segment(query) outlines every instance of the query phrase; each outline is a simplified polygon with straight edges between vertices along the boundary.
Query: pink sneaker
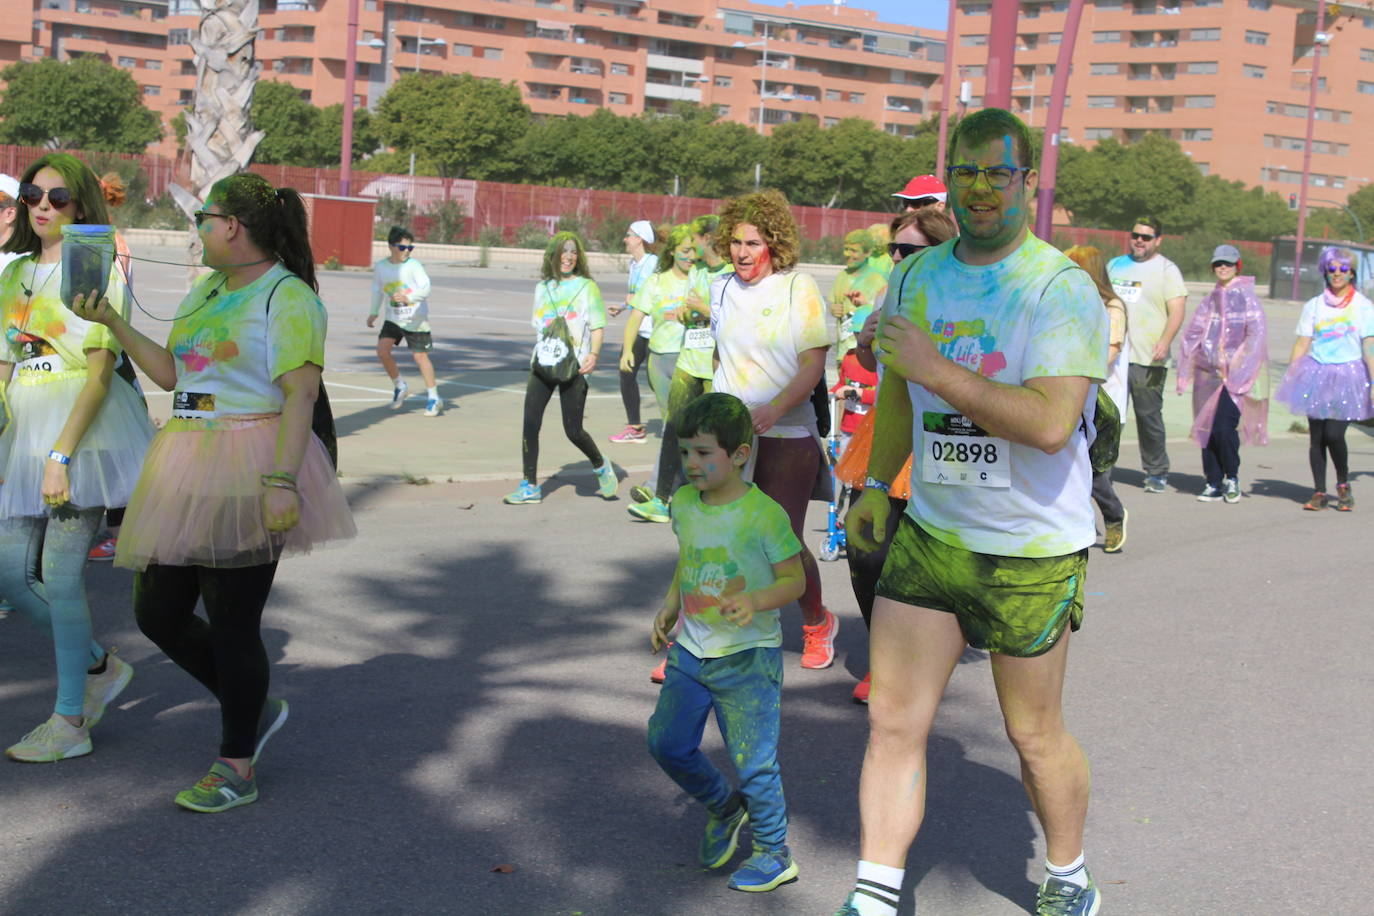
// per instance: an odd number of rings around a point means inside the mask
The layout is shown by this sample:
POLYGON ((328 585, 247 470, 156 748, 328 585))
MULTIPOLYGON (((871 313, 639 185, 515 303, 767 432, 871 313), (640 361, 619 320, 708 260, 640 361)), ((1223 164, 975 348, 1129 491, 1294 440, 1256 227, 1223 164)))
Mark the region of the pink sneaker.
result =
POLYGON ((823 607, 824 621, 815 625, 803 625, 804 647, 801 662, 802 668, 821 669, 826 668, 834 663, 834 640, 839 628, 838 617, 823 607))
POLYGON ((630 425, 626 425, 620 433, 610 436, 609 441, 618 444, 644 444, 648 439, 647 433, 643 427, 637 427, 630 425))
POLYGON ((113 537, 109 537, 98 542, 91 548, 88 554, 88 559, 96 562, 112 561, 115 556, 117 544, 117 539, 113 537))
POLYGON ((862 704, 868 704, 871 690, 871 673, 867 673, 864 677, 855 687, 852 693, 852 698, 855 703, 862 704))
MULTIPOLYGON (((661 684, 665 681, 666 674, 667 655, 651 672, 650 679, 652 683, 661 684)), ((670 651, 673 644, 669 643, 665 649, 670 651)))

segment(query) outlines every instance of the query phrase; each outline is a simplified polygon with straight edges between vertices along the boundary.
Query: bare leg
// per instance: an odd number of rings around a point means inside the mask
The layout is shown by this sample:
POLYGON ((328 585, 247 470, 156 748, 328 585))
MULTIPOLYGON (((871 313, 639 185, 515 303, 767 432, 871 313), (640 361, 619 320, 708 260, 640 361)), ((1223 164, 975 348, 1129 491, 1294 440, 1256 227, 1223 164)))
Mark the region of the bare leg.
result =
POLYGON ((376 349, 377 355, 383 367, 390 379, 394 382, 398 381, 400 375, 398 366, 392 354, 396 342, 389 338, 379 338, 376 349))
POLYGON ((436 379, 432 363, 428 353, 421 351, 412 351, 412 356, 419 370, 427 389, 432 389, 436 387, 436 379))
POLYGON ((879 596, 874 605, 870 643, 872 691, 868 708, 870 731, 860 784, 861 859, 902 869, 924 815, 926 784, 926 749, 929 732, 942 695, 966 643, 954 614, 902 604, 879 596))

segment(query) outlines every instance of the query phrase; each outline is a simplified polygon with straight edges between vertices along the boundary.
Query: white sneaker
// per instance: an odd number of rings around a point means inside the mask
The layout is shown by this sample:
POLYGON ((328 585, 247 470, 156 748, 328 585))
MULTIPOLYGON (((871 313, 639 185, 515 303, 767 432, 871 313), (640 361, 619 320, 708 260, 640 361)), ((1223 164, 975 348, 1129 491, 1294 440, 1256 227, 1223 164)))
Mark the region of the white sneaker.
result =
POLYGON ((22 762, 53 762, 89 754, 93 751, 88 728, 73 726, 62 715, 55 713, 49 719, 26 735, 17 743, 6 749, 6 755, 14 760, 22 762))
POLYGON ((435 417, 440 415, 443 411, 443 403, 441 399, 435 398, 428 400, 424 414, 427 417, 435 417))
POLYGON ((105 671, 98 674, 87 674, 83 704, 83 714, 87 729, 94 727, 102 719, 108 705, 115 700, 129 684, 134 674, 134 668, 115 654, 117 650, 112 649, 105 655, 106 667, 105 671))
POLYGON ((401 381, 394 386, 393 397, 389 405, 389 409, 394 410, 400 409, 404 402, 408 391, 408 383, 401 381))

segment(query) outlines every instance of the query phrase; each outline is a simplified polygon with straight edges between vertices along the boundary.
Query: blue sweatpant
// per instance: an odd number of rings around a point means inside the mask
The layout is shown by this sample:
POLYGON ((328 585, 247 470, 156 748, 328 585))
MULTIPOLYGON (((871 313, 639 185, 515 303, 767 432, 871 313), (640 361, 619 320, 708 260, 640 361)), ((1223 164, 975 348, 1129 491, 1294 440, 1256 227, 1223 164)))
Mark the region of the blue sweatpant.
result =
POLYGON ((782 661, 780 648, 756 648, 719 658, 699 659, 677 643, 670 650, 657 706, 648 724, 648 750, 665 772, 686 792, 715 814, 725 814, 733 792, 723 773, 699 750, 707 718, 713 708, 727 749, 740 780, 740 790, 748 809, 754 847, 775 852, 785 847, 787 824, 784 795, 776 753, 779 738, 782 661))

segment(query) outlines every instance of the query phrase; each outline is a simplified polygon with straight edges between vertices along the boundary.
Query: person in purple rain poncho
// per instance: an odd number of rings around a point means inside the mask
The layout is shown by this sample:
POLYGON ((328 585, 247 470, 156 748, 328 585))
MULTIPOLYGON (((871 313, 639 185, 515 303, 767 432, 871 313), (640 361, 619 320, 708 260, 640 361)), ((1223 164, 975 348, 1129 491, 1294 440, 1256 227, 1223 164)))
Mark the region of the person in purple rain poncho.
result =
POLYGON ((1178 390, 1181 395, 1192 383, 1195 420, 1190 435, 1201 447, 1206 483, 1198 501, 1236 503, 1242 498, 1238 478, 1241 440, 1248 445, 1267 445, 1268 394, 1269 390, 1266 317, 1256 295, 1254 277, 1240 277, 1241 254, 1233 245, 1218 245, 1213 254, 1211 264, 1218 283, 1200 304, 1184 332, 1178 364, 1178 390))

